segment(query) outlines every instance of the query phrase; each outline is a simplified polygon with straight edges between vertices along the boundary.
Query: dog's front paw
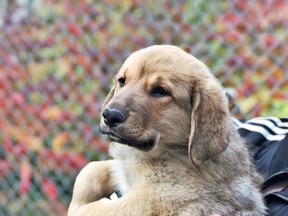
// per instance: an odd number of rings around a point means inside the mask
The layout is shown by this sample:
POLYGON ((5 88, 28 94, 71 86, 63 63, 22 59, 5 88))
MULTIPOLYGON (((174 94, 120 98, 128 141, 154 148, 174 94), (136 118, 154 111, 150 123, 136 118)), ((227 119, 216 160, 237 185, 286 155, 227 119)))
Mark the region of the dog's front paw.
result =
POLYGON ((69 207, 68 214, 69 216, 74 214, 80 207, 93 202, 99 200, 112 194, 113 191, 115 191, 115 188, 110 178, 111 161, 99 161, 97 162, 92 162, 88 164, 81 170, 76 179, 74 186, 73 195, 72 200, 69 207))

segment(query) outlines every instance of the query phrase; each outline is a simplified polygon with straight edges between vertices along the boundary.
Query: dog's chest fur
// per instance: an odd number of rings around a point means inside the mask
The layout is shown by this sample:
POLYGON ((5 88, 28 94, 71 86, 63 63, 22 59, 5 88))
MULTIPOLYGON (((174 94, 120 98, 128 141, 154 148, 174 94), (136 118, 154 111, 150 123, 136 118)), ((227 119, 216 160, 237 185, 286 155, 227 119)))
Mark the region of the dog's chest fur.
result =
POLYGON ((121 160, 117 160, 117 159, 113 161, 112 175, 114 180, 117 181, 116 184, 119 191, 120 189, 121 194, 126 194, 129 190, 130 188, 139 183, 142 183, 142 180, 136 177, 138 176, 134 174, 136 170, 131 167, 131 162, 133 161, 121 160))
MULTIPOLYGON (((110 155, 114 158, 111 173, 116 185, 118 190, 124 195, 133 187, 145 183, 149 185, 156 184, 159 186, 162 183, 168 187, 166 183, 168 183, 175 186, 175 184, 183 186, 184 185, 189 185, 187 181, 192 181, 191 177, 195 182, 198 177, 189 170, 182 164, 171 161, 170 162, 157 158, 157 160, 150 158, 146 159, 147 155, 144 156, 143 152, 140 152, 131 147, 116 143, 112 143, 110 146, 110 155)), ((184 186, 185 190, 188 188, 184 186)))
POLYGON ((112 179, 114 179, 116 185, 118 190, 124 195, 133 187, 144 183, 151 184, 169 182, 172 184, 179 181, 183 175, 187 175, 185 173, 186 169, 178 166, 171 169, 169 169, 169 165, 162 161, 153 159, 146 159, 142 151, 139 155, 139 150, 136 150, 132 147, 131 147, 116 143, 112 143, 110 147, 110 154, 114 158, 111 173, 112 171, 112 179), (177 172, 174 171, 177 170, 177 172))
POLYGON ((120 191, 123 195, 127 193, 131 187, 135 185, 140 184, 145 180, 145 176, 148 175, 147 171, 144 167, 137 164, 137 160, 135 160, 134 154, 130 152, 135 150, 130 147, 120 144, 116 143, 112 143, 110 147, 110 153, 113 157, 114 158, 113 162, 112 173, 113 178, 116 182, 115 183, 120 191))

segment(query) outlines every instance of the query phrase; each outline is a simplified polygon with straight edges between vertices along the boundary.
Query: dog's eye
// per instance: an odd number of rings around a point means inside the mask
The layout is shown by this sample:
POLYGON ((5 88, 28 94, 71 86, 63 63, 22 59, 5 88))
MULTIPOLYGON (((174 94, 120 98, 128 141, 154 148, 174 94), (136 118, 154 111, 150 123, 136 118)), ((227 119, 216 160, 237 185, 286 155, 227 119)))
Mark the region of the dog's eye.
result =
POLYGON ((125 78, 121 77, 123 78, 119 78, 118 80, 118 84, 119 82, 120 87, 123 87, 125 83, 125 78))
POLYGON ((154 97, 160 97, 167 96, 170 94, 166 91, 168 90, 166 90, 162 87, 157 87, 153 89, 152 88, 151 95, 154 97))

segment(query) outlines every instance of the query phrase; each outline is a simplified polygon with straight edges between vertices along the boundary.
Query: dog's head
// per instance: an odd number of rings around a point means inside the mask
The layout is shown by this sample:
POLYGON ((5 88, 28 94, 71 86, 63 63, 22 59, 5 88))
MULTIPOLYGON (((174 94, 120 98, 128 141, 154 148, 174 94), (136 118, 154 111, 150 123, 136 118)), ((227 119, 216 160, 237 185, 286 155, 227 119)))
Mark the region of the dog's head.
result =
POLYGON ((228 105, 223 89, 204 64, 189 54, 177 47, 166 45, 156 45, 133 53, 125 62, 116 76, 116 83, 108 95, 104 103, 101 111, 102 117, 100 126, 102 133, 107 134, 109 138, 113 141, 131 146, 143 151, 151 151, 156 149, 184 147, 186 148, 190 159, 195 165, 199 166, 207 159, 222 152, 226 147, 228 143, 228 105))

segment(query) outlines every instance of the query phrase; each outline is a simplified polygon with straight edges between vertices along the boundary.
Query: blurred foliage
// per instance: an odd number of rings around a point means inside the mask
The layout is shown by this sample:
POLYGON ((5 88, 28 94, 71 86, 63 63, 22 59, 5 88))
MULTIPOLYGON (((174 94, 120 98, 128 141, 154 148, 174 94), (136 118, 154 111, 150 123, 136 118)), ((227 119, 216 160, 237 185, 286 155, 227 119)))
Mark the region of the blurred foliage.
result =
POLYGON ((53 0, 27 1, 31 3, 19 6, 16 1, 7 1, 6 10, 1 19, 0 36, 0 192, 0 214, 9 215, 64 215, 70 200, 74 178, 81 168, 91 160, 106 159, 108 144, 99 133, 99 111, 114 75, 131 52, 155 44, 173 44, 181 47, 206 63, 213 73, 234 96, 242 111, 241 115, 247 118, 258 116, 274 116, 283 117, 288 115, 287 101, 288 97, 288 36, 287 32, 288 14, 288 0, 262 1, 208 1, 203 0, 191 1, 139 1, 135 0, 119 1, 66 0, 62 1, 53 0))

